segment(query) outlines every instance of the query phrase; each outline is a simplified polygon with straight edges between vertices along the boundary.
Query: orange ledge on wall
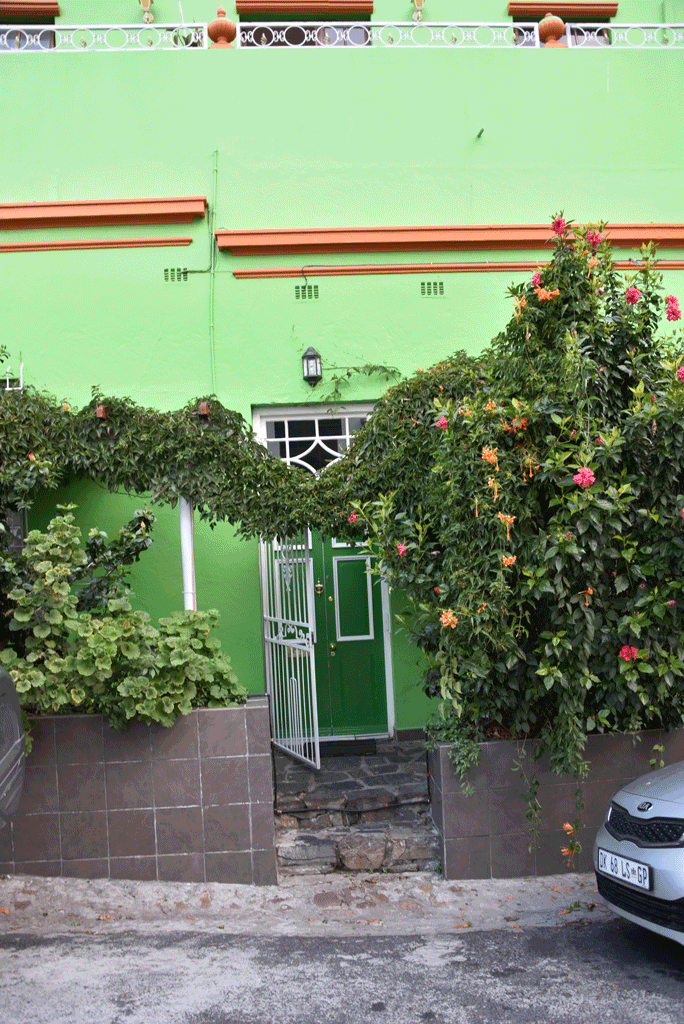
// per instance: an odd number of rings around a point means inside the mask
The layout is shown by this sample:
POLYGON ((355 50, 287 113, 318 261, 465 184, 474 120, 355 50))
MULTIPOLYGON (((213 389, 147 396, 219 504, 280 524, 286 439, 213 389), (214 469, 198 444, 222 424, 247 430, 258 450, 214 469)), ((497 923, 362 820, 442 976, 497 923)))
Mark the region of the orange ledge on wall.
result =
POLYGON ((266 14, 291 15, 325 15, 329 14, 336 15, 355 14, 369 15, 373 13, 373 0, 236 0, 236 11, 238 15, 262 15, 266 14))
POLYGON ((196 217, 205 217, 207 198, 201 196, 160 198, 70 201, 21 203, 0 203, 0 229, 24 229, 65 227, 133 225, 171 223, 189 223, 196 217))
MULTIPOLYGON (((425 275, 449 273, 504 273, 529 272, 548 264, 543 261, 519 261, 406 264, 373 264, 329 266, 312 266, 273 268, 252 268, 232 271, 235 279, 266 279, 338 276, 356 276, 418 274, 425 275)), ((658 263, 659 270, 684 270, 684 260, 663 260, 658 263)), ((619 269, 634 269, 634 263, 629 261, 615 261, 614 265, 619 269)))
POLYGON ((587 18, 608 19, 616 16, 618 11, 618 2, 606 2, 585 0, 533 0, 510 0, 507 8, 509 16, 525 18, 543 18, 549 13, 559 16, 564 19, 576 19, 587 18))
MULTIPOLYGON (((229 251, 235 256, 280 255, 304 253, 332 253, 386 251, 458 251, 539 249, 553 246, 554 238, 549 225, 457 225, 453 226, 358 227, 348 228, 234 230, 219 229, 215 233, 219 249, 229 251)), ((642 224, 613 224, 606 230, 610 240, 617 246, 639 247, 643 242, 653 241, 661 247, 684 248, 684 224, 642 224)))
POLYGON ((59 3, 55 0, 0 0, 0 17, 24 18, 28 20, 43 17, 60 17, 59 3))
POLYGON ((137 248, 172 246, 186 246, 192 244, 192 237, 188 236, 120 239, 87 239, 52 241, 39 241, 8 243, 0 243, 0 252, 10 253, 15 252, 49 251, 95 249, 137 248))

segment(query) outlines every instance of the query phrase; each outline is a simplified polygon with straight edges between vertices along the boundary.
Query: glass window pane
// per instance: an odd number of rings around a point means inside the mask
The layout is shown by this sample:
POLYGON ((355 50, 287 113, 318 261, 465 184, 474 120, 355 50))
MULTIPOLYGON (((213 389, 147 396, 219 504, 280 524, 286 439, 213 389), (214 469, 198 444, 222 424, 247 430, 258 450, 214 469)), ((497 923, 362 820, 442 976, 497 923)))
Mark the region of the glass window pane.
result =
POLYGON ((319 419, 319 430, 320 436, 327 437, 331 437, 343 435, 345 433, 342 419, 319 419))
POLYGON ((267 438, 285 438, 285 421, 271 421, 266 423, 267 438))
POLYGON ((316 421, 312 419, 310 420, 288 420, 288 431, 290 437, 316 437, 316 421))
POLYGON ((348 417, 349 432, 353 433, 361 429, 361 428, 366 422, 369 417, 348 417))

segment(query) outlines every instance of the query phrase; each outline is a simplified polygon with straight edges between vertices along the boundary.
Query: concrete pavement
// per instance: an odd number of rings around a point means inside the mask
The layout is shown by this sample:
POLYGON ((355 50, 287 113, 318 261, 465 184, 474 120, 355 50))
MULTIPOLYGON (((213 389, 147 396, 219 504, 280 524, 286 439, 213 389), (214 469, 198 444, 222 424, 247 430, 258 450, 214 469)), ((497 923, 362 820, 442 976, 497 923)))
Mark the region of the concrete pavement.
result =
POLYGON ((534 878, 496 880, 448 881, 429 871, 402 875, 382 874, 325 874, 286 879, 281 885, 269 887, 211 883, 136 882, 121 880, 90 880, 20 876, 0 876, 0 934, 29 933, 36 935, 78 934, 200 932, 271 936, 456 934, 460 932, 503 930, 513 933, 544 926, 560 927, 569 922, 607 920, 614 916, 602 905, 593 874, 567 874, 534 878))

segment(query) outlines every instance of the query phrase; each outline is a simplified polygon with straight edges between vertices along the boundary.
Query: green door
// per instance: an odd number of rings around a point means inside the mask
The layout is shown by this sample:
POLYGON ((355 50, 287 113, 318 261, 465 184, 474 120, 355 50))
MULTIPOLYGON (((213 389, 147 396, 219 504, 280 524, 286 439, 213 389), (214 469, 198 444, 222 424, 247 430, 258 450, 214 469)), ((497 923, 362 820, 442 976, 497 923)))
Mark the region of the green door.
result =
POLYGON ((387 734, 388 729, 382 609, 380 579, 367 573, 368 557, 360 548, 314 534, 312 540, 316 632, 315 651, 316 685, 319 732, 321 736, 337 736, 387 734))

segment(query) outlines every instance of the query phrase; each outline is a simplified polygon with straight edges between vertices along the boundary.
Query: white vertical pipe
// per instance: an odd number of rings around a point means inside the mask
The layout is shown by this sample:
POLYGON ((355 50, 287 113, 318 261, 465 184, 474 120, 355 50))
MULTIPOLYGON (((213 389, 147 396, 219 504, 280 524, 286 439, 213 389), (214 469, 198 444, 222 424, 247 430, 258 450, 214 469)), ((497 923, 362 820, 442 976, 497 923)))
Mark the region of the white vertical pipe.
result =
POLYGON ((183 589, 184 607, 186 611, 197 611, 195 575, 194 548, 194 527, 193 504, 181 496, 179 500, 180 530, 183 589))

